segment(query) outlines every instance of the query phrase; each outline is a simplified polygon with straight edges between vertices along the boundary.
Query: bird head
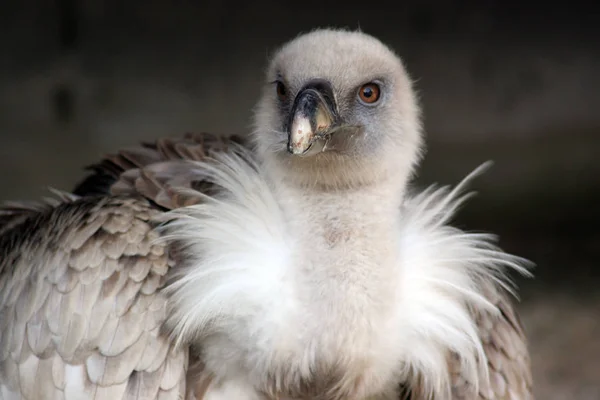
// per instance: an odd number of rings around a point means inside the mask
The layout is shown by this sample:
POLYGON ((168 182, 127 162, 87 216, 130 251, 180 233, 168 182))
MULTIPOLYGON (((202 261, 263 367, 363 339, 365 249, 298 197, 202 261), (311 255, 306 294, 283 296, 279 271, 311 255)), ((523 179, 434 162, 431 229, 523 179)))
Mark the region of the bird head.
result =
POLYGON ((419 158, 422 141, 420 126, 419 109, 411 86, 411 82, 400 60, 390 49, 377 39, 361 32, 328 29, 314 31, 300 36, 282 46, 274 55, 268 67, 265 86, 256 110, 254 136, 258 153, 264 162, 277 164, 271 168, 288 180, 304 185, 329 186, 357 186, 393 176, 406 181, 419 158))

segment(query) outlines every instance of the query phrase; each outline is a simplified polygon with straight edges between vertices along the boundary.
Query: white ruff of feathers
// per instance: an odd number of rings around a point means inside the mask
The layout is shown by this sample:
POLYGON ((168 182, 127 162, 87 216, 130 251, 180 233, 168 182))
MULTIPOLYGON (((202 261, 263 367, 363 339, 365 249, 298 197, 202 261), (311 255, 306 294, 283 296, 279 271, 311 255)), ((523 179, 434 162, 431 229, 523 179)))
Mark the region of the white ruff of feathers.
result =
MULTIPOLYGON (((275 354, 269 354, 271 329, 285 319, 285 307, 294 307, 293 293, 289 280, 294 241, 286 227, 286 219, 277 199, 277 190, 258 172, 259 168, 241 149, 239 154, 223 154, 213 161, 195 163, 198 173, 226 189, 216 198, 206 197, 205 203, 171 211, 166 218, 170 219, 161 227, 164 239, 178 244, 182 248, 185 264, 181 266, 167 290, 171 297, 171 309, 168 323, 177 344, 197 343, 209 337, 223 336, 226 344, 230 347, 222 357, 232 357, 230 350, 239 348, 239 359, 251 359, 232 374, 248 374, 257 379, 273 376, 271 368, 275 354)), ((482 284, 499 284, 509 289, 511 284, 505 274, 507 267, 527 275, 527 261, 495 248, 493 235, 465 232, 449 226, 448 222, 469 195, 463 193, 464 185, 486 168, 485 164, 464 179, 455 189, 431 187, 423 192, 407 196, 402 209, 399 235, 401 280, 398 284, 397 316, 400 326, 397 342, 402 357, 398 360, 398 371, 392 375, 401 380, 418 375, 429 394, 443 397, 450 393, 450 378, 447 363, 448 350, 456 353, 462 360, 463 378, 476 384, 488 376, 487 365, 482 345, 471 310, 500 312, 481 295, 482 284)), ((319 354, 305 354, 304 363, 318 359, 319 354)), ((230 371, 214 371, 230 376, 230 371)), ((316 353, 324 349, 305 349, 316 353)), ((302 375, 293 370, 296 377, 302 375)))

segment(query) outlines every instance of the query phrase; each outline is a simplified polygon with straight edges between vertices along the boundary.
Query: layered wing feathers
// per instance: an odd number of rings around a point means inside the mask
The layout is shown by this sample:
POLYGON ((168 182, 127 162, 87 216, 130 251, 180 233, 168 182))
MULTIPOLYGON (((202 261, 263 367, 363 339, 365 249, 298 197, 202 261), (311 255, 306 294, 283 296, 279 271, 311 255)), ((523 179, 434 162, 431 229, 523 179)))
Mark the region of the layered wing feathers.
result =
POLYGON ((159 291, 172 264, 164 246, 153 242, 156 237, 151 219, 157 212, 147 202, 131 198, 97 197, 62 201, 56 205, 29 209, 21 215, 12 209, 13 223, 0 237, 0 389, 0 398, 36 400, 51 399, 179 399, 185 397, 188 356, 186 348, 175 350, 160 329, 165 318, 166 299, 159 291))

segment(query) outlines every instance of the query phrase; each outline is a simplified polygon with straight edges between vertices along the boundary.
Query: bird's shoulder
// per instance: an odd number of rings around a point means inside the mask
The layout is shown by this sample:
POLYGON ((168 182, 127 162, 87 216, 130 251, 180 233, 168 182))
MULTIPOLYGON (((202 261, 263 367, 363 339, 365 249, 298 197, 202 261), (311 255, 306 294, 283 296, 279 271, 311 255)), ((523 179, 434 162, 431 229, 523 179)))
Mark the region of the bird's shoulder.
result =
POLYGON ((198 203, 202 194, 210 194, 214 186, 198 174, 198 168, 190 168, 191 163, 205 161, 218 153, 230 152, 239 147, 250 149, 249 139, 238 135, 225 135, 203 132, 201 133, 188 133, 181 136, 162 137, 152 142, 144 142, 126 149, 122 149, 115 153, 106 155, 99 161, 86 168, 92 172, 75 187, 74 194, 84 196, 109 194, 131 196, 141 195, 159 209, 168 210, 198 203))
MULTIPOLYGON (((429 273, 427 280, 445 282, 445 287, 439 286, 426 297, 430 300, 440 293, 446 294, 436 302, 436 308, 443 309, 448 304, 448 283, 452 287, 460 287, 462 281, 452 280, 457 276, 471 278, 469 286, 463 286, 455 298, 466 304, 467 317, 482 351, 473 360, 478 367, 475 374, 464 368, 464 355, 450 345, 446 357, 453 399, 532 399, 532 375, 527 340, 514 299, 514 287, 510 278, 510 272, 529 276, 532 265, 529 261, 505 252, 496 245, 496 236, 483 233, 467 232, 452 226, 449 222, 458 208, 472 193, 464 191, 465 186, 485 168, 479 167, 454 188, 432 186, 422 191, 415 191, 408 197, 404 206, 403 252, 406 265, 417 265, 419 273, 429 273), (445 267, 450 267, 451 274, 439 274, 445 267), (461 297, 470 291, 470 297, 461 297), (431 269, 437 265, 441 270, 431 269), (485 360, 485 366, 480 363, 485 360)), ((410 383, 411 399, 427 398, 426 376, 415 375, 410 383)), ((429 285, 419 286, 421 294, 429 285)), ((411 282, 416 283, 420 277, 416 274, 411 282)), ((465 325, 458 325, 459 331, 465 330, 465 325)), ((412 306, 419 303, 413 301, 412 306)))
MULTIPOLYGON (((502 288, 487 285, 482 292, 489 301, 497 308, 498 312, 494 313, 487 310, 473 310, 473 318, 476 323, 486 358, 489 380, 481 380, 476 398, 480 400, 505 399, 533 399, 531 365, 526 336, 513 300, 508 292, 502 288)), ((453 398, 457 400, 473 398, 474 383, 467 380, 461 375, 459 360, 452 355, 449 359, 449 369, 452 375, 452 386, 453 398)))
POLYGON ((99 196, 79 197, 66 194, 56 200, 24 205, 13 204, 0 209, 3 227, 0 233, 0 368, 0 393, 25 399, 63 398, 131 399, 180 398, 184 395, 188 348, 175 349, 162 329, 167 311, 167 299, 159 290, 164 284, 172 262, 164 244, 157 242, 152 220, 160 212, 143 199, 124 196, 99 196))
MULTIPOLYGON (((496 306, 498 313, 492 313, 484 310, 474 311, 474 316, 487 360, 490 381, 479 389, 479 395, 481 399, 533 399, 531 364, 526 334, 522 325, 515 302, 507 291, 502 288, 490 284, 483 291, 488 300, 496 306)), ((460 384, 455 385, 455 389, 459 394, 467 385, 459 380, 460 384)))
MULTIPOLYGON (((472 310, 473 318, 476 322, 479 335, 485 354, 489 380, 480 380, 478 387, 463 374, 459 357, 453 353, 448 354, 448 369, 451 375, 451 382, 452 400, 506 400, 513 399, 534 400, 533 394, 531 364, 527 344, 526 336, 517 311, 509 293, 503 289, 490 286, 485 291, 486 298, 498 308, 498 313, 481 310, 472 310)), ((415 376, 408 386, 408 391, 399 399, 416 400, 428 399, 424 376, 415 376)))

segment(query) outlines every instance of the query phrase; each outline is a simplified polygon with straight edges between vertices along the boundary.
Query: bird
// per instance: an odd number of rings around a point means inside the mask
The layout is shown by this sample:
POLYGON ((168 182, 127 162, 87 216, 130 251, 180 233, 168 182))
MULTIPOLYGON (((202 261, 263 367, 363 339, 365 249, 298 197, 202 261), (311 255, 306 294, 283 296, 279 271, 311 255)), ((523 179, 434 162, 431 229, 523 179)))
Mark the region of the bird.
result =
POLYGON ((530 261, 502 250, 493 234, 465 231, 452 225, 452 219, 472 194, 466 187, 490 165, 484 162, 455 186, 432 185, 420 190, 413 182, 425 148, 421 109, 414 84, 398 54, 377 38, 360 30, 321 28, 303 33, 281 45, 268 61, 261 92, 257 94, 253 124, 247 133, 219 134, 204 132, 162 137, 111 153, 88 167, 88 175, 68 192, 54 189, 48 197, 30 202, 8 202, 0 208, 0 399, 125 399, 268 400, 533 399, 530 359, 526 336, 515 305, 516 287, 510 274, 532 275, 530 261))

